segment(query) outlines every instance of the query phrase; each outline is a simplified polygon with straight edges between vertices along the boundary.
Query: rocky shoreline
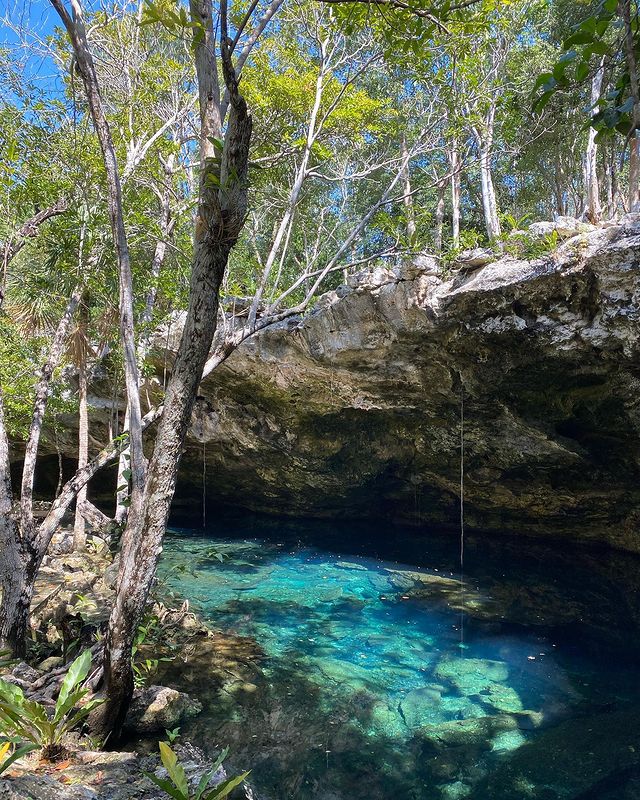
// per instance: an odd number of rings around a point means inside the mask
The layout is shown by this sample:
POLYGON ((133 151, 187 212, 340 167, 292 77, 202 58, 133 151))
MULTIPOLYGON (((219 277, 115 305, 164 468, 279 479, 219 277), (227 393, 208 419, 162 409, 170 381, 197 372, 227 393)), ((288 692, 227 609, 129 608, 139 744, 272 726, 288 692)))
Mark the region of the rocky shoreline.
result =
MULTIPOLYGON (((150 611, 154 633, 151 640, 141 642, 137 656, 142 676, 124 726, 127 736, 125 752, 99 752, 90 736, 71 734, 68 757, 59 762, 46 762, 35 752, 17 761, 0 779, 0 799, 5 800, 144 800, 160 800, 167 797, 144 774, 157 772, 159 776, 166 775, 157 754, 157 742, 166 738, 168 732, 178 737, 180 725, 202 711, 202 705, 197 698, 170 686, 155 684, 159 665, 178 659, 196 661, 212 678, 219 672, 221 659, 225 664, 225 679, 236 669, 243 669, 232 661, 233 646, 232 637, 213 630, 189 610, 187 602, 176 609, 156 599, 150 611)), ((81 554, 63 553, 66 535, 65 530, 57 535, 39 573, 32 610, 33 639, 30 645, 29 659, 35 666, 20 662, 1 677, 19 686, 27 697, 48 705, 53 704, 71 659, 87 646, 97 647, 95 641, 108 617, 117 566, 102 540, 90 537, 88 552, 81 554)), ((208 770, 219 753, 205 753, 190 742, 178 739, 174 747, 187 773, 190 785, 195 788, 204 772, 208 770)), ((227 776, 223 767, 210 780, 213 787, 227 776)), ((256 797, 247 785, 244 793, 237 796, 256 797)))

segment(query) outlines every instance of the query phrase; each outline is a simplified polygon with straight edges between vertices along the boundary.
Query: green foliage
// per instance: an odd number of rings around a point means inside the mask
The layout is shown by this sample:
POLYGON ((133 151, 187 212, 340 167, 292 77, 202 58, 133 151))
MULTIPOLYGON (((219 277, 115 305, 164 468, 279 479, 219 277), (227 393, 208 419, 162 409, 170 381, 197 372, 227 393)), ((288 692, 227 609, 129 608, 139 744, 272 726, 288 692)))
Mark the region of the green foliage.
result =
POLYGON ((161 761, 168 774, 168 779, 160 778, 150 772, 144 775, 175 800, 221 800, 226 797, 238 786, 243 782, 250 773, 245 772, 238 776, 223 781, 213 788, 208 790, 207 788, 210 781, 222 764, 228 753, 228 749, 224 749, 211 769, 204 773, 195 791, 190 790, 185 771, 179 761, 176 753, 165 742, 159 742, 161 761))
POLYGON ((71 664, 63 680, 53 713, 49 714, 47 708, 39 702, 27 699, 20 688, 0 679, 0 729, 3 734, 10 735, 44 750, 45 754, 53 752, 63 741, 67 733, 78 727, 91 711, 102 703, 102 699, 94 699, 80 705, 90 690, 81 688, 91 666, 91 653, 87 650, 71 664))
MULTIPOLYGON (((560 92, 591 79, 594 71, 594 56, 599 59, 607 57, 614 79, 609 86, 605 84, 595 108, 588 107, 589 117, 585 127, 591 126, 598 131, 596 141, 618 134, 628 136, 634 129, 634 103, 628 64, 621 56, 624 47, 618 36, 620 28, 618 13, 619 6, 617 0, 601 0, 592 13, 578 24, 572 34, 564 40, 561 54, 551 69, 540 74, 533 88, 535 96, 534 111, 540 111, 560 92)), ((634 45, 637 52, 638 44, 637 23, 633 29, 634 45)))
POLYGON ((504 235, 494 245, 498 254, 508 254, 521 259, 535 259, 542 258, 555 250, 559 243, 558 233, 554 229, 551 233, 544 236, 537 236, 524 232, 514 233, 504 235))
POLYGON ((23 744, 18 740, 14 741, 12 740, 0 739, 0 775, 2 775, 15 761, 34 750, 38 749, 38 746, 34 744, 23 744))
POLYGON ((172 658, 166 657, 158 658, 145 656, 141 651, 144 646, 153 643, 157 646, 162 638, 162 627, 158 618, 153 615, 147 615, 137 631, 132 650, 132 664, 134 676, 134 682, 137 687, 147 686, 152 676, 157 672, 160 662, 171 662, 172 658))

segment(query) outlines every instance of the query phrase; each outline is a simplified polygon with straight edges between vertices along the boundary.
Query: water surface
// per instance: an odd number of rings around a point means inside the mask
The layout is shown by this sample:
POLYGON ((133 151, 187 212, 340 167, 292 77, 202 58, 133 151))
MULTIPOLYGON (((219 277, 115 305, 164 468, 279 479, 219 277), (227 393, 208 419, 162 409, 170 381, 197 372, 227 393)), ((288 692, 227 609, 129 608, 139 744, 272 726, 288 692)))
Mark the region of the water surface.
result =
POLYGON ((235 766, 251 769, 257 795, 269 799, 384 800, 559 798, 640 799, 640 689, 638 683, 639 564, 637 558, 603 551, 571 550, 565 545, 467 537, 464 576, 459 569, 459 544, 454 538, 384 527, 253 520, 220 524, 214 532, 175 530, 167 543, 161 571, 165 582, 218 629, 251 639, 254 649, 235 644, 214 679, 199 662, 191 676, 206 702, 205 712, 186 731, 205 745, 231 745, 235 766))

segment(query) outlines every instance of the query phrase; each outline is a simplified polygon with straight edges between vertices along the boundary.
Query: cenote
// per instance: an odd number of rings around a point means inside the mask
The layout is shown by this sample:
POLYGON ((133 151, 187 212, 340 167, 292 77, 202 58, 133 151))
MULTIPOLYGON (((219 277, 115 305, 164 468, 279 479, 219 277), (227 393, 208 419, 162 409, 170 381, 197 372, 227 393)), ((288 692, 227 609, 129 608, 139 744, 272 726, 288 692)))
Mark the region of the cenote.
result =
POLYGON ((215 669, 204 658, 182 653, 162 677, 195 692, 205 705, 204 713, 182 728, 191 740, 212 747, 230 745, 232 767, 252 770, 251 781, 259 799, 340 800, 553 799, 614 800, 640 797, 640 770, 632 765, 640 746, 640 688, 637 683, 640 560, 612 550, 571 549, 565 542, 467 536, 463 577, 459 570, 459 541, 454 537, 371 524, 252 519, 219 523, 205 532, 178 528, 166 541, 160 579, 221 633, 215 669))

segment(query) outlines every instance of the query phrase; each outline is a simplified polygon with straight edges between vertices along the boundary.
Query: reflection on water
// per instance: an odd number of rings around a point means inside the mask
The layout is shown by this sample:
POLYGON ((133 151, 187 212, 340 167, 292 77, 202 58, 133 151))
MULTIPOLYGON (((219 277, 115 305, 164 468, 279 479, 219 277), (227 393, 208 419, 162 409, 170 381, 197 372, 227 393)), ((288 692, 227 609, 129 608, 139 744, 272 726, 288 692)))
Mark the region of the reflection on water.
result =
POLYGON ((230 743, 238 767, 251 768, 257 795, 277 800, 292 798, 413 800, 539 798, 640 798, 640 725, 640 690, 637 686, 638 560, 617 554, 556 552, 559 547, 469 540, 464 591, 455 570, 456 544, 451 538, 425 537, 415 532, 289 522, 276 524, 256 521, 228 525, 211 537, 188 531, 175 532, 168 541, 161 570, 165 580, 217 628, 255 639, 264 656, 213 676, 202 661, 191 667, 192 686, 209 701, 204 714, 192 723, 189 734, 212 745, 230 743))

